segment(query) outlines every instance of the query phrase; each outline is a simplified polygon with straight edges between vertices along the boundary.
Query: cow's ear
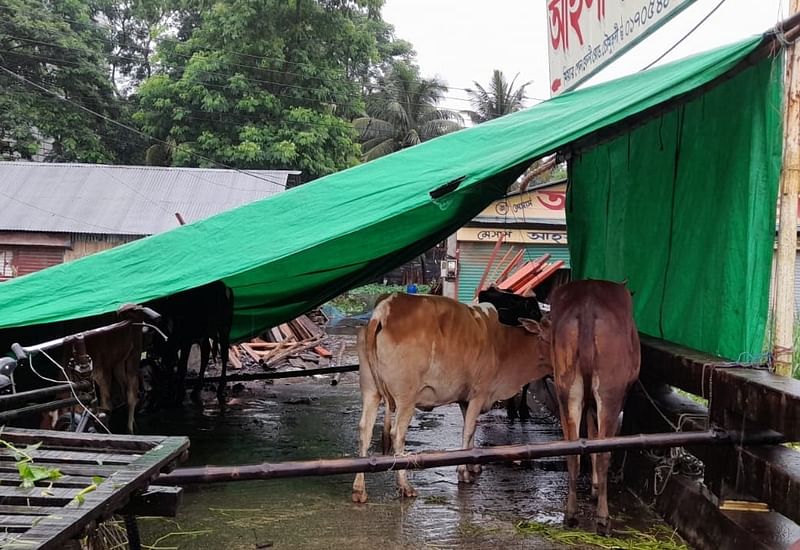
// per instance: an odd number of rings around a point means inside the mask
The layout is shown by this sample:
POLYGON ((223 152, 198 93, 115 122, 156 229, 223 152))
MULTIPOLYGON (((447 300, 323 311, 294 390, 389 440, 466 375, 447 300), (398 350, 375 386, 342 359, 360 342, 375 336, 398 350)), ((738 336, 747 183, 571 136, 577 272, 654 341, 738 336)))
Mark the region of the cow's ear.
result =
POLYGON ((531 319, 525 318, 518 318, 519 324, 529 332, 533 334, 539 335, 543 333, 543 328, 540 322, 531 319))

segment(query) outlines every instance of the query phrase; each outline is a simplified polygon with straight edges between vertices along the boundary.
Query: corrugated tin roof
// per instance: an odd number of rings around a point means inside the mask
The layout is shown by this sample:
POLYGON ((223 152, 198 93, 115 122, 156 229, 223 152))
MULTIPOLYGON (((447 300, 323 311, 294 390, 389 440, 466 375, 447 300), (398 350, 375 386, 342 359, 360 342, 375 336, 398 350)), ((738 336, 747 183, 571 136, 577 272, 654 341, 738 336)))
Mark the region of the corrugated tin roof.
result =
POLYGON ((119 166, 88 164, 65 164, 22 162, 0 162, 0 230, 138 235, 155 234, 178 226, 176 211, 189 223, 269 196, 284 190, 289 176, 301 172, 252 170, 245 173, 232 170, 137 166, 119 166))

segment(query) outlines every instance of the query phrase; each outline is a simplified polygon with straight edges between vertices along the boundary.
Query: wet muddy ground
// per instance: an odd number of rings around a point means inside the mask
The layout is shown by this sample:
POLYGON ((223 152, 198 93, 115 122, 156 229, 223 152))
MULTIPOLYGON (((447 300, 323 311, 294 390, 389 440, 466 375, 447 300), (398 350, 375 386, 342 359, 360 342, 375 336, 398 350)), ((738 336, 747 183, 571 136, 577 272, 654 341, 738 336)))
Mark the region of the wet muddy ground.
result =
MULTIPOLYGON (((175 520, 143 519, 141 525, 144 542, 156 548, 233 549, 290 548, 294 549, 423 548, 568 548, 538 536, 521 536, 515 529, 516 522, 527 520, 560 524, 566 496, 566 471, 564 459, 545 459, 526 464, 487 464, 475 485, 458 486, 455 466, 408 473, 419 494, 417 499, 399 499, 393 473, 367 474, 368 504, 357 505, 350 502, 352 475, 244 482, 187 487, 179 516, 175 520)), ((278 380, 275 384, 249 383, 222 413, 214 401, 140 420, 140 432, 191 436, 190 465, 253 463, 356 455, 360 406, 357 373, 343 374, 338 385, 332 386, 328 378, 278 380)), ((539 407, 530 422, 509 422, 504 410, 494 410, 481 417, 475 441, 480 446, 546 441, 561 438, 558 421, 539 407)), ((457 405, 417 413, 408 433, 407 451, 459 448, 462 419, 457 405)), ((659 523, 656 517, 621 487, 611 489, 615 529, 631 527, 646 530, 659 523)), ((587 480, 583 480, 583 529, 593 530, 593 508, 588 501, 587 480)), ((372 440, 378 442, 380 416, 372 440)), ((344 354, 343 365, 352 358, 344 354)))

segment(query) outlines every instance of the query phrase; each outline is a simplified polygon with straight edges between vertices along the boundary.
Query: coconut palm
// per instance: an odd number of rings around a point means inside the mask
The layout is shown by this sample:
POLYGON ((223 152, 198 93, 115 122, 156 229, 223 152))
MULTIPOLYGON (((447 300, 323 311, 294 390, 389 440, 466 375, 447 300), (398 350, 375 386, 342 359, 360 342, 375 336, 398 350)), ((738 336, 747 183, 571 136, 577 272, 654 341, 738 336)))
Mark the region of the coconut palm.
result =
POLYGON ((503 116, 520 110, 524 107, 523 103, 526 98, 525 89, 531 82, 527 82, 514 89, 514 85, 519 73, 509 84, 502 71, 495 69, 487 89, 478 83, 474 81, 475 89, 467 88, 474 111, 466 111, 473 123, 477 124, 503 116))
POLYGON ((462 128, 462 119, 460 114, 451 110, 438 108, 437 104, 447 90, 446 86, 436 78, 426 79, 420 77, 415 67, 404 63, 398 63, 379 81, 378 90, 367 97, 366 116, 357 118, 352 122, 359 133, 362 146, 362 160, 368 161, 379 157, 462 128))

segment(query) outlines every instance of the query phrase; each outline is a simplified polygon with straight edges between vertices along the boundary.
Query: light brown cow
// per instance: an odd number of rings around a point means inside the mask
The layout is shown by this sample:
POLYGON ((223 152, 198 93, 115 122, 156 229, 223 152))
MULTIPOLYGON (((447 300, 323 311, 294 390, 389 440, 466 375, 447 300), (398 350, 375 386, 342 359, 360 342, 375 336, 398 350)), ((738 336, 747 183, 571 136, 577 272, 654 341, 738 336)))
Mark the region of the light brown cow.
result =
MULTIPOLYGON (((527 319, 521 320, 523 327, 513 327, 500 324, 495 307, 487 303, 469 306, 445 297, 392 294, 378 303, 368 324, 359 336, 360 381, 363 405, 360 423, 360 456, 367 456, 379 404, 385 401, 384 452, 388 450, 387 434, 391 433, 391 445, 397 455, 403 454, 406 433, 415 409, 428 410, 441 405, 459 402, 464 418, 462 448, 472 448, 478 414, 486 411, 497 401, 511 397, 525 384, 551 373, 549 353, 549 332, 545 325, 527 319)), ((363 473, 358 473, 354 482, 352 497, 354 502, 366 502, 367 498, 363 473)), ((462 465, 458 467, 459 481, 472 482, 480 471, 480 465, 462 465)), ((401 496, 412 497, 417 494, 402 470, 396 473, 401 496)))
MULTIPOLYGON (((590 439, 616 436, 619 420, 629 388, 638 377, 640 366, 640 349, 638 333, 632 315, 632 302, 630 293, 623 285, 607 281, 587 280, 573 282, 557 288, 551 296, 551 319, 552 359, 563 432, 566 440, 578 440, 582 415, 586 412, 587 429, 590 439)), ((610 530, 607 496, 607 475, 611 453, 592 454, 592 492, 597 495, 597 530, 606 535, 610 530)), ((564 522, 571 526, 577 525, 577 500, 576 489, 580 457, 571 455, 567 458, 569 474, 569 493, 564 522)))

